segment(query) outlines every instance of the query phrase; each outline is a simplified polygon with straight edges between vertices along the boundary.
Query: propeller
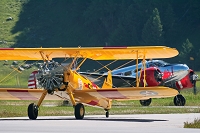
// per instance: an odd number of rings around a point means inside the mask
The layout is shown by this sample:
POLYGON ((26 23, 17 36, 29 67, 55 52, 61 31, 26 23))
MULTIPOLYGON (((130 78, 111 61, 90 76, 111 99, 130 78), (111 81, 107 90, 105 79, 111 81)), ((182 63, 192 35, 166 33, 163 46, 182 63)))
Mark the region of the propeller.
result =
POLYGON ((192 82, 193 88, 193 92, 195 96, 197 94, 196 83, 196 82, 200 80, 198 80, 198 75, 193 72, 195 71, 191 70, 190 71, 188 74, 188 71, 186 71, 174 72, 172 76, 164 80, 163 85, 166 86, 174 88, 175 87, 176 89, 175 82, 179 81, 184 77, 189 74, 189 77, 191 84, 192 82))
POLYGON ((190 78, 193 85, 193 92, 195 96, 197 94, 196 83, 196 82, 200 80, 198 80, 198 75, 196 74, 192 71, 190 74, 190 78))
POLYGON ((41 67, 39 68, 37 76, 36 75, 39 85, 43 87, 43 88, 48 90, 48 93, 53 93, 54 89, 54 88, 58 88, 62 85, 63 79, 63 67, 61 65, 56 62, 52 61, 53 62, 48 61, 50 62, 46 62, 39 66, 41 67))
POLYGON ((160 69, 156 69, 154 72, 154 76, 157 82, 162 82, 162 73, 158 70, 160 69))
POLYGON ((38 70, 37 76, 36 77, 39 85, 48 91, 49 94, 53 94, 55 88, 61 89, 63 85, 63 81, 64 77, 63 72, 65 70, 74 69, 76 68, 74 68, 76 64, 75 60, 72 61, 72 63, 68 63, 60 64, 59 63, 52 60, 53 61, 47 61, 41 64, 38 70))

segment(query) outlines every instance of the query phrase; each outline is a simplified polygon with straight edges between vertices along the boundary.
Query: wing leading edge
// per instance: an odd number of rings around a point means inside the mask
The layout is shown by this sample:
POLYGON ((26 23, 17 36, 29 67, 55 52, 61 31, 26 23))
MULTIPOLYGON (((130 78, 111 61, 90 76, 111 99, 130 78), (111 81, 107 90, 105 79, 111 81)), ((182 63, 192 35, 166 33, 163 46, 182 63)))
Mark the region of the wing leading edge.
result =
POLYGON ((53 58, 67 58, 72 57, 89 58, 95 60, 112 60, 119 59, 117 60, 132 59, 136 59, 136 56, 138 52, 138 59, 143 59, 144 54, 146 59, 151 58, 151 59, 156 58, 170 58, 175 56, 178 55, 178 51, 174 48, 172 48, 164 46, 145 46, 141 47, 137 46, 139 47, 100 47, 70 48, 0 48, 0 60, 42 60, 42 56, 49 59, 50 60, 53 58))
POLYGON ((160 98, 176 96, 178 93, 178 91, 174 89, 166 87, 130 87, 126 88, 113 88, 109 89, 85 90, 75 90, 74 93, 74 97, 79 100, 84 99, 88 99, 88 101, 92 99, 121 99, 136 100, 140 100, 152 98, 160 98))
MULTIPOLYGON (((74 97, 79 101, 80 99, 84 99, 84 102, 87 98, 90 102, 91 99, 122 99, 139 100, 151 98, 155 98, 170 97, 174 96, 178 94, 178 91, 171 88, 165 87, 129 87, 127 88, 121 88, 101 89, 81 90, 76 90, 72 93, 74 93, 74 97)), ((10 88, 0 88, 0 100, 38 100, 40 97, 43 91, 42 89, 30 89, 10 88)), ((67 98, 68 97, 63 94, 57 94, 55 91, 55 95, 49 95, 44 99, 49 100, 59 100, 67 98), (61 96, 61 95, 63 95, 62 99, 61 96)))

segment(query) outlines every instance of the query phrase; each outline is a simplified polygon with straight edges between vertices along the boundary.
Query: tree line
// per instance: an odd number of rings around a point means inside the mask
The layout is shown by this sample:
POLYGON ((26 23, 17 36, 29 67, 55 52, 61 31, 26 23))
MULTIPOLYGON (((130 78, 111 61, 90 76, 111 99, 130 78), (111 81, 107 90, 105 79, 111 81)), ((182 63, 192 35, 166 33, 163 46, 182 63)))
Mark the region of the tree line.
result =
POLYGON ((200 34, 199 30, 200 26, 200 0, 118 0, 68 0, 64 1, 46 0, 41 1, 29 1, 24 4, 22 11, 19 16, 19 20, 16 25, 12 30, 13 33, 21 32, 21 34, 16 38, 17 42, 13 47, 61 47, 75 47, 80 46, 84 47, 107 46, 148 46, 150 45, 161 46, 161 45, 178 48, 179 52, 179 56, 171 60, 172 62, 185 63, 197 70, 199 70, 200 66, 199 56, 200 52, 199 38, 200 34))

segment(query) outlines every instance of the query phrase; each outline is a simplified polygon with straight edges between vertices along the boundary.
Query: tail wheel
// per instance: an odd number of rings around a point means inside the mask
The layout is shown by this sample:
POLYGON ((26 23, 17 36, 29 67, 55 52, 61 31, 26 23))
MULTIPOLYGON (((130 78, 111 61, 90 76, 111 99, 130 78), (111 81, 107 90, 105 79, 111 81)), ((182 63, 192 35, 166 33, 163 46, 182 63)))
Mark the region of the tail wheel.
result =
POLYGON ((84 118, 85 110, 84 105, 82 103, 78 103, 78 105, 77 103, 74 109, 74 114, 76 119, 83 119, 84 118))
POLYGON ((140 104, 143 106, 149 106, 151 103, 152 99, 150 98, 151 99, 144 100, 140 100, 140 104))
POLYGON ((33 103, 31 103, 28 107, 28 115, 29 119, 35 120, 37 118, 38 114, 38 106, 33 103))
POLYGON ((180 95, 175 96, 174 99, 174 105, 177 106, 184 106, 186 102, 186 100, 183 96, 179 94, 180 95))

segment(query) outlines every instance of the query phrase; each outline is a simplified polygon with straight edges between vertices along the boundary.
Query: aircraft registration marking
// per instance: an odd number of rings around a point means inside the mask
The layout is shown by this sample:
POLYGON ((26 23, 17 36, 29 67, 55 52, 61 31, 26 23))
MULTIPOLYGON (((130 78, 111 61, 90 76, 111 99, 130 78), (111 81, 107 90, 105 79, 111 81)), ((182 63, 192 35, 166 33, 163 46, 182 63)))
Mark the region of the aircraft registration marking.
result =
POLYGON ((83 89, 83 83, 81 79, 79 77, 78 80, 78 89, 81 90, 83 89))
POLYGON ((149 96, 153 96, 158 95, 158 93, 153 91, 141 91, 140 94, 142 95, 149 96))

